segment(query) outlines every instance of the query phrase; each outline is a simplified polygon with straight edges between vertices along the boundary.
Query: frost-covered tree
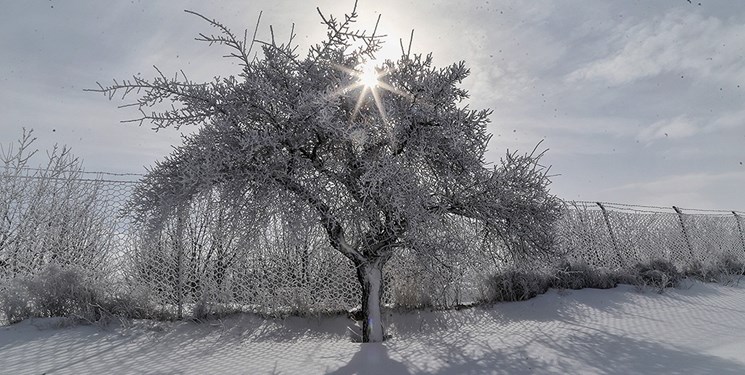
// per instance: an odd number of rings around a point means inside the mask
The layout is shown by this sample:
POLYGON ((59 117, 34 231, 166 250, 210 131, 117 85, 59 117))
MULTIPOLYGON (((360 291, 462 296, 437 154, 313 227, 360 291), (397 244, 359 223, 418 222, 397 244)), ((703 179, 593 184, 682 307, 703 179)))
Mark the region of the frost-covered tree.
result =
POLYGON ((200 128, 151 169, 136 190, 132 206, 138 219, 155 227, 200 193, 219 187, 247 204, 301 210, 318 219, 306 225, 321 225, 331 246, 353 262, 362 291, 363 341, 383 341, 384 333, 381 318, 382 270, 387 261, 402 247, 424 255, 438 251, 473 251, 456 245, 449 234, 464 217, 476 223, 485 241, 498 244, 517 257, 550 251, 552 240, 551 224, 559 214, 557 199, 548 192, 546 170, 537 163, 540 155, 508 153, 498 166, 489 166, 484 157, 488 141, 489 110, 473 110, 463 103, 468 93, 458 86, 469 73, 463 61, 440 69, 433 66, 431 55, 411 54, 403 49, 399 60, 372 63, 381 46, 381 36, 352 29, 357 16, 355 10, 339 19, 319 13, 328 30, 326 39, 301 58, 291 36, 285 44, 273 39, 265 41, 241 39, 220 23, 192 12, 217 29, 217 35, 200 34, 198 40, 227 46, 242 67, 240 74, 204 83, 190 81, 183 73, 171 79, 161 73, 150 81, 139 76, 96 89, 112 98, 115 94, 142 93, 133 104, 140 109, 141 117, 132 121, 153 123, 155 129, 193 125, 200 128), (176 104, 164 111, 149 109, 165 100, 176 104), (261 52, 252 56, 253 46, 261 46, 261 52))

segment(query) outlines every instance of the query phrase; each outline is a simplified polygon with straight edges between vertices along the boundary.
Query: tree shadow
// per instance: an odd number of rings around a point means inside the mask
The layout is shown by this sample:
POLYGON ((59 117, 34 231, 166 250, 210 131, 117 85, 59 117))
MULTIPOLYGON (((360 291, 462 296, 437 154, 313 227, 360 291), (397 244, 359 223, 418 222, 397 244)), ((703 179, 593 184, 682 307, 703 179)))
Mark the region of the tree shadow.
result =
POLYGON ((681 374, 745 374, 745 365, 723 358, 695 352, 692 349, 660 344, 595 330, 596 331, 573 334, 562 342, 546 342, 547 347, 567 357, 559 358, 557 364, 559 368, 568 370, 577 368, 577 364, 589 368, 594 372, 605 374, 635 374, 648 373, 681 374))
POLYGON ((388 375, 407 374, 412 374, 404 364, 389 357, 387 348, 385 344, 377 343, 366 343, 360 345, 360 349, 351 359, 347 364, 335 370, 327 373, 330 375, 363 375, 384 374, 388 375))
MULTIPOLYGON (((690 349, 670 346, 607 333, 600 331, 595 331, 590 333, 584 332, 565 337, 560 340, 552 340, 550 336, 536 337, 519 344, 510 345, 506 348, 495 348, 487 341, 480 342, 469 337, 447 342, 434 340, 424 343, 440 355, 437 359, 441 364, 413 370, 410 374, 497 374, 512 375, 529 374, 586 373, 615 375, 638 374, 745 374, 745 365, 723 358, 694 352, 690 349)), ((410 355, 407 360, 415 363, 422 363, 410 355)))
POLYGON ((200 323, 184 322, 131 321, 125 324, 113 324, 108 327, 77 325, 59 326, 49 319, 35 319, 0 328, 0 373, 18 374, 65 373, 157 373, 161 374, 200 373, 242 374, 247 373, 292 373, 310 360, 309 373, 323 372, 323 358, 332 358, 329 353, 336 353, 339 358, 350 359, 356 348, 345 336, 345 319, 306 319, 304 325, 302 319, 266 320, 250 315, 240 315, 223 320, 200 323))
MULTIPOLYGON (((590 291, 562 295, 552 292, 537 300, 454 311, 435 311, 400 314, 390 317, 393 338, 382 344, 353 344, 349 338, 348 327, 353 324, 347 317, 267 319, 246 314, 203 323, 139 321, 107 328, 88 326, 57 329, 54 320, 39 320, 50 327, 30 321, 0 328, 0 372, 17 373, 135 372, 154 373, 294 373, 301 369, 306 373, 357 374, 507 374, 592 373, 611 375, 649 373, 682 374, 745 374, 745 365, 736 357, 729 358, 702 353, 712 343, 735 343, 742 338, 743 292, 721 289, 726 298, 711 298, 696 291, 646 296, 629 290, 611 295, 590 291)), ((732 353, 734 346, 716 353, 732 353)))
POLYGON ((518 325, 496 327, 484 319, 482 330, 491 333, 485 334, 477 331, 463 332, 459 335, 431 335, 421 338, 423 351, 404 347, 395 348, 397 354, 403 356, 413 374, 525 374, 587 373, 615 375, 630 374, 745 374, 745 365, 729 359, 698 352, 694 349, 650 341, 625 335, 614 334, 574 322, 563 322, 563 327, 547 325, 541 322, 524 322, 518 325))

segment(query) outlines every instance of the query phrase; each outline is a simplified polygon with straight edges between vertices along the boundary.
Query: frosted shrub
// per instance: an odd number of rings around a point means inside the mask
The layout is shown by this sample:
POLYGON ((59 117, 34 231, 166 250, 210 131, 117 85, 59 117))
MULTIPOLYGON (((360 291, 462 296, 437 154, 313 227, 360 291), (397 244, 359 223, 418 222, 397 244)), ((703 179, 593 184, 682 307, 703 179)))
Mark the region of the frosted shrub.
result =
POLYGON ((396 284, 393 290, 394 298, 396 307, 404 309, 419 309, 427 307, 432 307, 432 297, 433 291, 429 289, 432 287, 422 282, 422 278, 417 279, 409 278, 396 284))
POLYGON ((36 274, 18 277, 11 282, 9 287, 0 294, 0 302, 7 320, 12 323, 31 317, 72 317, 95 323, 101 318, 104 303, 102 293, 94 288, 94 282, 86 277, 80 268, 63 268, 54 264, 46 267, 36 274))
POLYGON ((199 321, 207 321, 221 318, 233 314, 239 313, 242 311, 240 307, 227 304, 215 303, 209 302, 205 299, 202 299, 194 305, 192 313, 192 319, 199 321))
POLYGON ((549 280, 544 274, 532 271, 525 271, 513 269, 509 269, 496 274, 487 280, 486 290, 484 300, 486 302, 521 301, 529 299, 546 292, 549 287, 549 280))
POLYGON ((716 276, 714 281, 727 285, 737 284, 745 274, 745 264, 739 259, 733 255, 729 254, 724 254, 716 261, 713 267, 713 272, 716 276))
POLYGON ((93 283, 86 279, 80 270, 68 268, 64 269, 56 265, 50 265, 25 283, 33 303, 35 312, 41 316, 78 316, 87 320, 96 321, 100 316, 99 310, 100 302, 99 294, 94 290, 93 283))
POLYGON ((655 289, 660 293, 666 288, 678 286, 683 276, 670 261, 659 259, 644 263, 640 263, 635 266, 636 278, 637 278, 636 285, 640 287, 651 287, 655 289))
POLYGON ((137 319, 148 319, 171 320, 174 318, 162 312, 158 312, 154 307, 152 295, 152 291, 142 287, 142 285, 136 285, 126 284, 104 289, 98 288, 100 294, 98 294, 102 301, 101 308, 102 318, 110 319, 114 317, 137 319))
POLYGON ((588 265, 583 263, 573 263, 566 261, 558 265, 555 270, 551 279, 551 287, 559 289, 574 289, 591 288, 606 289, 615 287, 621 280, 621 276, 617 273, 597 268, 594 269, 588 265))
POLYGON ((714 270, 724 274, 731 275, 745 275, 745 265, 740 259, 735 256, 731 254, 722 254, 716 261, 713 266, 714 270))
POLYGON ((712 262, 706 265, 699 261, 694 262, 686 267, 684 271, 685 275, 707 282, 716 282, 726 284, 731 284, 739 282, 740 277, 745 275, 745 264, 737 257, 731 254, 722 254, 712 262))
POLYGON ((716 274, 712 273, 713 269, 712 267, 706 266, 700 261, 692 261, 684 267, 683 273, 687 276, 706 282, 716 282, 716 274))
POLYGON ((7 322, 12 324, 23 320, 29 317, 33 316, 33 309, 31 305, 31 299, 28 293, 26 286, 18 280, 10 280, 0 292, 0 310, 4 315, 7 322))

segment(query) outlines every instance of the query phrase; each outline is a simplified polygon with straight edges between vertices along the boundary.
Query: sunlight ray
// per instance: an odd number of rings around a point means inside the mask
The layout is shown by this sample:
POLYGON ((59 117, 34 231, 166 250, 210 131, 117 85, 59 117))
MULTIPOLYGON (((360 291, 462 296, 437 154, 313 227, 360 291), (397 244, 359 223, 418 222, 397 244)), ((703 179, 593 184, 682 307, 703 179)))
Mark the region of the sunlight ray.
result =
POLYGON ((372 87, 371 90, 374 100, 374 101, 382 119, 384 124, 388 125, 388 122, 385 111, 384 105, 383 105, 381 97, 378 91, 375 87, 372 87))
POLYGON ((359 96, 352 114, 351 119, 352 120, 354 120, 360 109, 361 108, 364 101, 366 95, 365 95, 368 88, 364 86, 363 86, 362 90, 359 96))

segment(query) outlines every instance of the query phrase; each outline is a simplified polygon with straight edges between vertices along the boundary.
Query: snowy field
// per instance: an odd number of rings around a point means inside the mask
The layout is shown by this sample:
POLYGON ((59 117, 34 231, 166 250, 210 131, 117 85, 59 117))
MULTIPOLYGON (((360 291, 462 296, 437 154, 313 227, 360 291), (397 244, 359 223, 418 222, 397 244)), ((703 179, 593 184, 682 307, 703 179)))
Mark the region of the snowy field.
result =
POLYGON ((351 342, 349 328, 351 321, 343 317, 311 319, 292 318, 278 321, 266 321, 245 315, 202 324, 187 322, 168 323, 140 321, 112 325, 104 329, 93 326, 66 326, 55 319, 36 319, 0 328, 0 374, 379 374, 660 374, 745 374, 745 286, 727 286, 689 282, 682 287, 659 294, 649 291, 642 293, 633 287, 624 285, 610 290, 551 291, 532 300, 457 311, 396 314, 386 317, 392 338, 383 344, 360 344, 351 342))

